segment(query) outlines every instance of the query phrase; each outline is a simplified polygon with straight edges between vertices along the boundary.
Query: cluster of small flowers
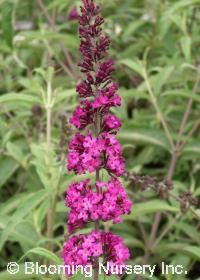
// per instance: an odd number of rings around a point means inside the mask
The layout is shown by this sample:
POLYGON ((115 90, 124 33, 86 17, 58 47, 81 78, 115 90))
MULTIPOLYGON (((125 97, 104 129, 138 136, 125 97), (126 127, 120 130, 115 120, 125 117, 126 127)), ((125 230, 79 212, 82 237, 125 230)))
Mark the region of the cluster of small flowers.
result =
POLYGON ((85 100, 81 101, 80 105, 77 106, 71 118, 70 119, 70 123, 74 125, 77 128, 81 130, 85 128, 85 127, 94 123, 96 114, 100 114, 103 119, 103 123, 102 125, 104 130, 108 131, 112 131, 113 133, 119 129, 121 125, 121 122, 115 115, 111 114, 106 106, 109 104, 110 105, 117 106, 117 102, 119 102, 118 98, 117 97, 111 98, 106 94, 103 93, 97 97, 94 101, 85 100), (99 107, 101 111, 100 113, 99 111, 99 107))
MULTIPOLYGON (((81 234, 81 235, 74 236, 65 244, 64 249, 62 255, 65 263, 67 264, 80 265, 84 266, 89 265, 94 261, 94 259, 99 257, 104 256, 104 263, 108 262, 112 265, 123 265, 130 255, 128 249, 124 246, 122 238, 113 234, 110 232, 106 233, 106 232, 93 231, 86 235, 81 234)), ((66 271, 67 276, 72 276, 68 271, 66 271)))
POLYGON ((64 246, 63 257, 65 264, 76 264, 83 265, 90 264, 94 265, 98 257, 118 265, 123 264, 129 257, 129 250, 124 246, 121 238, 110 233, 101 232, 97 230, 100 220, 105 221, 111 220, 115 223, 121 222, 121 215, 130 213, 132 204, 122 186, 115 176, 121 177, 125 171, 124 160, 122 154, 122 148, 116 137, 116 135, 121 126, 121 122, 111 111, 111 107, 119 107, 121 104, 121 98, 117 93, 118 85, 112 81, 111 75, 114 70, 114 61, 110 59, 105 59, 110 42, 107 36, 102 35, 102 30, 101 26, 104 21, 99 15, 100 11, 100 7, 94 4, 94 0, 82 0, 83 4, 79 18, 80 28, 79 27, 80 41, 80 50, 83 60, 79 65, 85 78, 77 85, 76 89, 79 94, 81 101, 75 110, 70 120, 71 123, 79 130, 71 141, 69 146, 68 161, 68 170, 80 174, 96 172, 96 183, 92 185, 89 179, 81 182, 72 184, 67 191, 66 206, 70 208, 68 227, 69 234, 72 234, 76 229, 81 228, 88 222, 96 222, 96 230, 87 235, 72 236, 64 246), (99 177, 101 169, 105 169, 110 177, 109 182, 101 182, 99 177), (86 132, 81 132, 86 128, 86 132))
POLYGON ((117 179, 111 178, 111 181, 107 182, 96 182, 96 187, 100 192, 93 191, 90 183, 90 179, 85 180, 78 183, 73 183, 69 188, 67 192, 66 202, 66 206, 70 208, 70 212, 68 222, 68 228, 70 234, 77 228, 83 228, 84 224, 91 221, 100 221, 98 220, 106 221, 113 220, 114 223, 118 223, 121 222, 121 215, 129 214, 131 210, 132 202, 129 200, 126 192, 117 179))
POLYGON ((105 166, 105 167, 109 172, 114 174, 117 176, 121 176, 125 170, 124 165, 124 160, 122 156, 122 151, 121 146, 117 139, 116 139, 114 135, 104 132, 97 137, 92 137, 92 134, 90 130, 88 130, 86 136, 83 135, 78 132, 76 133, 69 146, 70 150, 68 154, 68 171, 74 170, 76 173, 81 174, 85 173, 87 171, 91 173, 100 168, 105 166))
MULTIPOLYGON (((118 85, 114 83, 112 83, 112 84, 102 88, 103 89, 98 89, 97 93, 96 95, 92 95, 94 99, 89 101, 89 100, 81 102, 81 106, 78 106, 73 115, 71 119, 71 123, 80 129, 80 128, 84 128, 92 122, 89 121, 90 122, 85 122, 83 126, 78 123, 77 125, 76 120, 80 118, 80 117, 88 121, 88 119, 86 114, 87 112, 94 117, 94 115, 98 112, 101 116, 106 114, 112 106, 113 107, 117 107, 121 105, 121 100, 120 96, 116 93, 118 89, 118 85), (81 115, 80 112, 80 108, 81 110, 81 115)), ((77 86, 77 91, 78 91, 81 98, 85 98, 90 97, 91 94, 93 94, 92 90, 92 86, 88 84, 88 81, 86 81, 77 86), (88 89, 88 86, 90 86, 90 89, 88 89)))
POLYGON ((67 16, 68 21, 75 21, 79 19, 79 16, 77 8, 75 6, 73 7, 72 8, 69 12, 68 18, 67 16))

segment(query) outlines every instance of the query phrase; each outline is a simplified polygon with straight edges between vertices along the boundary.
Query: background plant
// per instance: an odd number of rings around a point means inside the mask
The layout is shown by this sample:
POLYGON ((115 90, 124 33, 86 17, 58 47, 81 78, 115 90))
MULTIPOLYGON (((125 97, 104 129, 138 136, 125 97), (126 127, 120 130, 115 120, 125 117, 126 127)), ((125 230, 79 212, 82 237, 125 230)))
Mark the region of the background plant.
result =
MULTIPOLYGON (((200 254, 199 249, 199 207, 193 200, 186 198, 186 193, 191 192, 192 198, 199 199, 199 156, 200 152, 199 139, 199 10, 200 3, 196 0, 169 1, 100 1, 104 6, 104 15, 106 22, 106 31, 111 38, 112 44, 111 54, 118 64, 115 78, 120 84, 120 93, 123 100, 123 107, 115 112, 123 122, 123 128, 119 135, 119 139, 123 144, 123 152, 126 159, 127 168, 131 173, 126 175, 124 180, 129 186, 128 190, 135 203, 132 215, 126 218, 123 228, 115 225, 112 230, 123 237, 133 253, 131 263, 141 263, 145 261, 159 265, 162 260, 170 264, 181 263, 191 273, 179 279, 198 279, 200 254), (141 178, 140 174, 151 176, 141 178)), ((11 279, 3 270, 9 261, 16 261, 25 255, 24 259, 35 260, 40 257, 42 262, 49 260, 59 262, 60 249, 62 245, 66 219, 66 209, 63 204, 66 188, 74 179, 73 175, 66 174, 64 157, 72 131, 68 124, 68 120, 77 103, 74 87, 80 77, 76 66, 79 59, 77 49, 79 44, 77 34, 77 22, 67 20, 72 7, 81 4, 77 1, 58 0, 50 1, 16 1, 0 1, 1 8, 0 81, 0 137, 1 141, 0 178, 0 226, 1 234, 0 241, 1 253, 0 262, 2 271, 0 279, 11 279), (47 233, 46 221, 49 210, 53 218, 50 222, 52 230, 47 233), (51 116, 51 126, 47 125, 51 116), (53 254, 48 251, 53 248, 53 254)), ((159 269, 154 279, 177 279, 177 275, 159 276, 159 269)), ((18 275, 19 279, 25 279, 23 275, 18 275)))

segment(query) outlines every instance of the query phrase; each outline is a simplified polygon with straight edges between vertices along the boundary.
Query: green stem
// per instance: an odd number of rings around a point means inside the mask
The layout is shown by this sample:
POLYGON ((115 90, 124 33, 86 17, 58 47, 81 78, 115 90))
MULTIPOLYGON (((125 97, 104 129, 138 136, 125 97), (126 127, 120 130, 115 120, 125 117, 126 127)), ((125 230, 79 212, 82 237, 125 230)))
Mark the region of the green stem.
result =
POLYGON ((167 138, 170 144, 172 151, 174 148, 174 143, 170 132, 168 126, 157 102, 157 100, 153 93, 151 86, 146 70, 146 69, 143 65, 143 75, 147 88, 152 103, 157 113, 159 119, 162 125, 165 132, 167 138))
POLYGON ((160 235, 155 241, 152 246, 151 249, 153 251, 163 238, 168 234, 171 229, 181 217, 182 215, 182 213, 178 213, 180 214, 177 214, 175 218, 170 222, 169 223, 160 235))
MULTIPOLYGON (((52 91, 51 84, 49 81, 47 84, 47 95, 46 114, 46 132, 47 148, 49 161, 48 163, 48 167, 50 170, 50 163, 51 145, 51 103, 52 91)), ((47 214, 47 237, 50 239, 54 238, 53 237, 53 215, 54 217, 53 208, 53 204, 51 200, 51 204, 47 214)), ((48 244, 48 250, 52 251, 53 249, 52 243, 50 241, 48 244)), ((49 171, 49 176, 51 176, 50 172, 49 171)))

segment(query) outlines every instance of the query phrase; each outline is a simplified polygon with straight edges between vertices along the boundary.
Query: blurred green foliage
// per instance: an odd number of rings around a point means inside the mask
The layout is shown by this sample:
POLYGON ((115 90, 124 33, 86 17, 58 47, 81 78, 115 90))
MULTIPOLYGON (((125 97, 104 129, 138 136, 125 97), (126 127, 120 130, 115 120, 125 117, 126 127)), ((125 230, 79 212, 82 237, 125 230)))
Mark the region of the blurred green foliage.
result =
MULTIPOLYGON (((168 264, 182 264, 189 273, 181 276, 173 275, 159 275, 160 271, 152 278, 146 275, 145 279, 162 279, 171 280, 200 279, 200 235, 199 230, 200 208, 191 206, 185 214, 181 213, 179 203, 174 199, 182 193, 190 191, 196 198, 200 198, 200 150, 199 121, 200 103, 198 78, 200 63, 200 0, 99 0, 105 20, 105 31, 110 37, 112 44, 110 54, 116 61, 116 70, 114 79, 119 82, 123 106, 115 112, 123 121, 123 128, 119 135, 126 160, 127 170, 164 179, 168 173, 170 160, 176 150, 171 143, 176 143, 178 131, 189 100, 192 104, 189 116, 180 139, 184 145, 177 155, 176 165, 174 169, 172 195, 166 200, 160 200, 153 190, 142 191, 124 180, 124 184, 134 202, 132 214, 124 219, 124 225, 105 225, 124 238, 132 253, 131 263, 138 264, 142 262, 145 254, 150 252, 148 263, 160 265, 162 261, 168 264), (156 236, 151 240, 150 235, 155 213, 162 213, 156 236), (153 246, 149 241, 158 242, 153 246)), ((0 0, 0 157, 0 268, 4 271, 0 275, 0 280, 13 279, 55 279, 46 277, 17 275, 11 277, 4 270, 9 261, 19 261, 23 264, 24 259, 35 261, 39 258, 41 263, 51 260, 54 264, 58 262, 64 239, 68 210, 64 205, 65 192, 70 183, 78 177, 67 173, 65 166, 65 158, 69 141, 73 131, 67 122, 77 102, 75 86, 81 75, 77 65, 80 58, 78 50, 79 40, 77 31, 78 25, 77 21, 68 21, 68 15, 74 6, 80 7, 80 2, 73 0, 0 0), (46 216, 50 207, 53 211, 53 237, 46 237, 46 216), (49 108, 51 116, 50 139, 46 136, 48 128, 47 116, 49 108), (53 246, 53 253, 46 249, 49 243, 53 246), (53 77, 49 77, 51 69, 55 69, 53 77)), ((129 275, 126 280, 136 279, 129 275)), ((89 224, 85 232, 93 226, 89 224)))

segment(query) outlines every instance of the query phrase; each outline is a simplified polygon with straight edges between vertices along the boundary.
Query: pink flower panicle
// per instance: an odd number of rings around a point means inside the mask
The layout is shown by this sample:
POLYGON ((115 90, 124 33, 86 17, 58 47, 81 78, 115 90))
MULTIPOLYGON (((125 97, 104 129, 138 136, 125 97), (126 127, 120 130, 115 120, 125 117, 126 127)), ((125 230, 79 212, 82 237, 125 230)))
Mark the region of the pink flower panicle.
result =
POLYGON ((91 185, 89 179, 76 183, 71 184, 67 192, 66 201, 66 206, 70 208, 70 211, 68 223, 68 229, 71 234, 76 228, 83 228, 87 222, 93 222, 101 220, 105 222, 111 220, 115 223, 121 222, 121 216, 125 214, 129 214, 131 210, 132 202, 129 200, 126 192, 118 180, 112 177, 110 182, 96 182, 96 188, 102 191, 98 192, 94 191, 91 185))
MULTIPOLYGON (((120 144, 113 134, 109 134, 108 132, 104 132, 99 135, 99 137, 92 137, 92 133, 91 130, 88 130, 86 136, 83 135, 78 132, 72 140, 69 146, 70 150, 68 154, 68 169, 69 171, 73 170, 75 173, 82 174, 87 171, 91 173, 100 168, 105 167, 109 173, 117 176, 121 176, 124 172, 125 168, 124 167, 124 160, 122 156, 122 149, 120 144)), ((106 124, 107 128, 109 126, 109 122, 107 120, 106 124)), ((117 122, 116 128, 118 128, 118 121, 117 122)), ((115 127, 114 123, 111 124, 115 127)))
MULTIPOLYGON (((62 255, 65 264, 71 265, 81 265, 85 266, 94 264, 95 258, 104 256, 104 263, 108 262, 112 265, 123 265, 130 256, 129 250, 124 246, 122 238, 113 234, 114 233, 108 232, 93 231, 86 235, 80 234, 82 235, 72 236, 65 245, 63 251, 62 255)), ((66 270, 67 277, 73 275, 66 270)))
MULTIPOLYGON (((77 174, 94 173, 99 174, 101 179, 101 170, 105 169, 110 177, 109 181, 103 182, 97 177, 96 182, 92 183, 90 179, 74 183, 70 185, 67 191, 66 202, 66 206, 70 208, 68 223, 68 229, 70 236, 76 229, 82 229, 87 223, 92 222, 96 223, 110 221, 114 223, 121 223, 123 214, 130 214, 132 205, 124 188, 116 177, 120 177, 124 173, 125 169, 124 160, 122 154, 122 148, 116 136, 121 126, 121 121, 110 111, 114 107, 119 107, 121 104, 121 99, 117 92, 119 87, 112 79, 112 74, 114 70, 114 60, 106 58, 110 43, 108 37, 102 34, 102 30, 101 25, 105 22, 100 15, 100 7, 94 4, 94 0, 82 0, 81 15, 79 16, 80 52, 82 56, 82 61, 79 65, 84 77, 82 81, 77 85, 76 89, 81 100, 79 105, 75 109, 70 121, 79 131, 75 134, 69 145, 68 162, 68 170, 73 171, 77 174)), ((119 265, 124 264, 130 255, 128 249, 124 246, 122 238, 115 235, 110 232, 102 232, 96 230, 86 235, 72 235, 65 245, 62 255, 65 264, 69 265, 72 264, 82 265, 93 264, 99 256, 106 262, 119 265)), ((65 273, 70 276, 70 273, 65 273)))

